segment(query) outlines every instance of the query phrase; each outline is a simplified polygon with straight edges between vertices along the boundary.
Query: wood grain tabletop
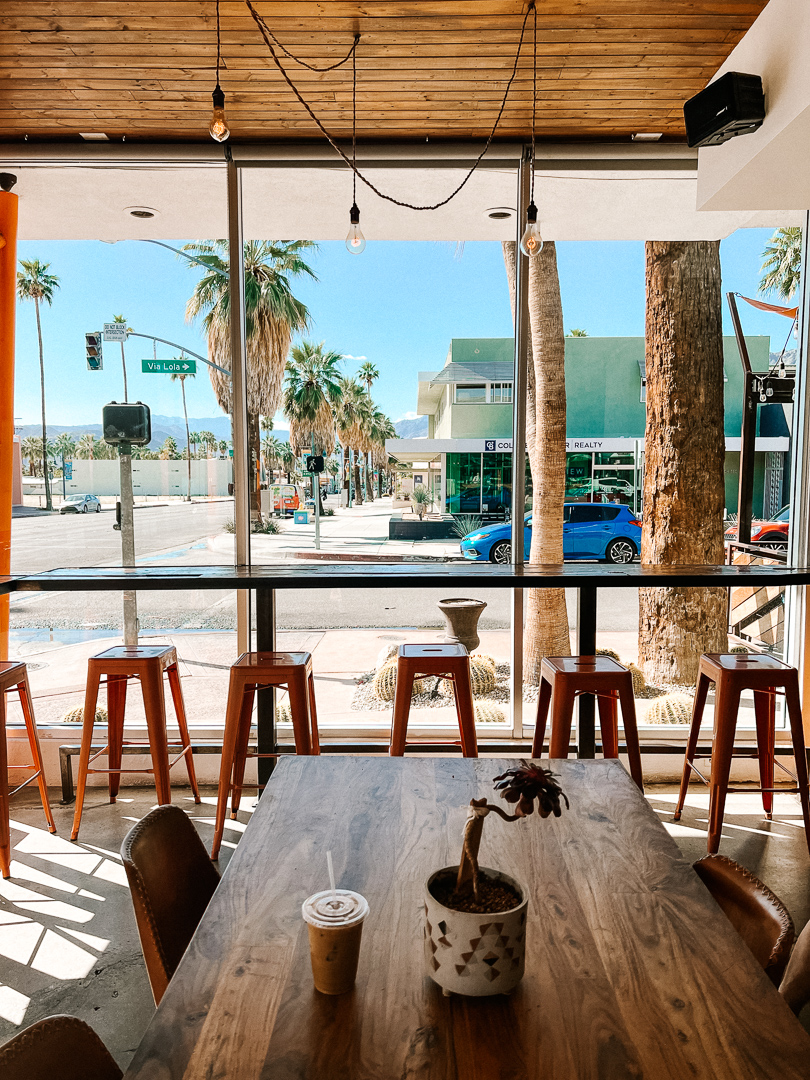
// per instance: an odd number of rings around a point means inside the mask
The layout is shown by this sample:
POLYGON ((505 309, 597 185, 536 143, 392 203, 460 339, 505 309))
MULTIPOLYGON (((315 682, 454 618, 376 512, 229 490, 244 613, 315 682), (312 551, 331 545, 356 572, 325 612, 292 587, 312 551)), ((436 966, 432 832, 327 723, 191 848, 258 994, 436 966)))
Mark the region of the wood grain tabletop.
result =
POLYGON ((431 871, 457 862, 469 798, 492 795, 492 779, 515 759, 291 757, 280 761, 189 948, 126 1074, 125 1080, 596 1080, 768 1080, 805 1080, 810 1074, 810 1039, 772 986, 621 765, 614 761, 555 761, 553 766, 572 806, 561 818, 508 823, 489 815, 481 848, 481 864, 506 871, 530 891, 526 976, 512 995, 479 999, 445 998, 425 973, 423 949, 423 886, 431 871), (301 902, 326 885, 326 850, 332 850, 339 886, 361 892, 370 903, 354 992, 326 998, 313 989, 301 902))

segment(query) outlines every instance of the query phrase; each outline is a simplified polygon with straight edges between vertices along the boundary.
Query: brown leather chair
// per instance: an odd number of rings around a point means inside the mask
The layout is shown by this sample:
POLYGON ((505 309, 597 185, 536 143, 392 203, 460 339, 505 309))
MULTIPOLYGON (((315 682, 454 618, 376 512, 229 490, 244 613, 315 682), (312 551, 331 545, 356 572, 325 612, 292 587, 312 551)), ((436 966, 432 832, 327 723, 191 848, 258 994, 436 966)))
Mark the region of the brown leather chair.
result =
POLYGON ((165 805, 153 810, 129 831, 121 847, 121 854, 129 883, 144 957, 155 1003, 159 1003, 219 882, 220 878, 192 822, 179 806, 165 805))
POLYGON ((810 924, 809 922, 798 936, 779 987, 779 991, 793 1012, 798 1015, 810 999, 810 924))
POLYGON ((695 870, 713 897, 775 985, 779 986, 786 968, 795 936, 794 924, 786 907, 760 880, 739 864, 721 855, 708 855, 694 864, 695 870))
POLYGON ((121 1080, 122 1072, 94 1030, 82 1020, 68 1015, 55 1015, 31 1025, 0 1047, 0 1076, 5 1080, 121 1080))

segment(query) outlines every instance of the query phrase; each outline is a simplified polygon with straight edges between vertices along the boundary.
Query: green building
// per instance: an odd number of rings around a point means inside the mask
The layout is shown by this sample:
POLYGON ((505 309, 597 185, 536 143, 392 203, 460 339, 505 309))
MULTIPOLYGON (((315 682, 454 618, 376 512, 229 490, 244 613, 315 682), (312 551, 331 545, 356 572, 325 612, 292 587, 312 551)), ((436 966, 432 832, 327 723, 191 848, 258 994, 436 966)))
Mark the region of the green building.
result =
MULTIPOLYGON (((513 347, 512 338, 452 340, 443 368, 418 373, 417 412, 427 417, 427 437, 388 440, 388 454, 411 466, 414 482, 427 484, 434 492, 434 505, 446 512, 503 516, 511 506, 513 347)), ((567 337, 564 344, 567 399, 567 450, 566 497, 570 500, 622 501, 640 513, 646 413, 645 347, 643 338, 567 337)), ((786 502, 790 407, 766 404, 760 407, 756 445, 754 515, 769 517, 786 502)), ((724 337, 726 465, 726 512, 736 513, 743 389, 743 375, 735 338, 724 337)), ((766 371, 769 365, 769 337, 758 336, 746 338, 753 370, 766 371)))

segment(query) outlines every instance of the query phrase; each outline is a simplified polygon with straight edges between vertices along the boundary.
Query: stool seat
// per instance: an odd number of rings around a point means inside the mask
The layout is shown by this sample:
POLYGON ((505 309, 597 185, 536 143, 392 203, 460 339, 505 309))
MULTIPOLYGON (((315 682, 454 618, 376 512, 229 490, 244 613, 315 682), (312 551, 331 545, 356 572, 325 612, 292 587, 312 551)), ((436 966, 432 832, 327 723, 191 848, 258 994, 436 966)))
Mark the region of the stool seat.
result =
POLYGON ((808 792, 808 777, 797 670, 770 655, 755 653, 703 654, 700 658, 696 691, 679 795, 674 816, 676 822, 681 816, 692 771, 710 787, 709 823, 707 843, 709 854, 717 853, 720 843, 726 796, 741 789, 729 788, 730 765, 735 754, 734 745, 740 697, 744 690, 753 691, 757 741, 757 752, 743 751, 744 756, 757 758, 759 766, 760 788, 745 787, 746 792, 761 791, 766 818, 772 819, 774 784, 774 769, 777 765, 795 781, 796 787, 788 790, 799 794, 808 845, 810 849, 810 804, 808 792), (792 737, 796 774, 791 774, 775 758, 775 696, 780 691, 784 693, 792 737), (708 781, 693 763, 705 756, 696 753, 703 714, 711 682, 715 684, 715 705, 710 774, 708 781))
POLYGON ((541 664, 541 673, 532 756, 539 759, 542 755, 548 711, 551 706, 552 721, 549 757, 554 758, 568 758, 575 698, 583 693, 597 696, 604 757, 617 759, 619 755, 617 705, 621 704, 630 774, 643 792, 643 780, 631 672, 607 655, 582 655, 562 657, 543 657, 541 664))
POLYGON ((76 804, 71 839, 76 840, 79 832, 88 775, 99 772, 108 774, 110 803, 115 803, 120 786, 120 777, 123 772, 154 774, 158 804, 171 804, 170 769, 184 758, 195 802, 201 802, 194 766, 175 648, 171 645, 143 646, 112 646, 89 659, 81 745, 78 770, 76 804), (140 680, 148 735, 147 742, 123 740, 127 686, 131 678, 140 680), (90 758, 98 694, 102 676, 106 676, 108 713, 106 745, 90 758), (142 746, 151 755, 152 769, 122 769, 122 749, 124 745, 142 746), (168 743, 163 677, 165 673, 168 680, 180 735, 179 743, 168 743), (90 769, 90 763, 106 753, 108 760, 108 769, 90 769), (168 755, 169 745, 181 748, 181 752, 170 762, 168 755))
POLYGON ((278 756, 274 753, 250 753, 248 747, 255 691, 260 687, 287 687, 296 749, 297 754, 314 755, 320 754, 311 654, 307 652, 267 652, 245 652, 231 665, 213 842, 211 858, 216 861, 221 847, 228 797, 231 796, 231 817, 235 820, 240 803, 247 757, 265 758, 278 756))
POLYGON ((403 644, 398 648, 397 671, 390 749, 390 756, 404 756, 407 736, 407 727, 414 681, 418 676, 431 675, 440 676, 450 681, 453 688, 463 756, 478 757, 469 654, 465 646, 459 643, 443 644, 403 644))
POLYGON ((49 831, 55 834, 56 828, 49 803, 43 763, 27 676, 27 667, 24 662, 0 661, 0 872, 3 878, 10 877, 10 836, 9 803, 10 797, 36 779, 49 831), (18 692, 33 762, 29 764, 9 766, 6 730, 6 694, 14 690, 18 692), (32 775, 18 785, 13 791, 9 791, 8 775, 10 769, 34 769, 32 775))

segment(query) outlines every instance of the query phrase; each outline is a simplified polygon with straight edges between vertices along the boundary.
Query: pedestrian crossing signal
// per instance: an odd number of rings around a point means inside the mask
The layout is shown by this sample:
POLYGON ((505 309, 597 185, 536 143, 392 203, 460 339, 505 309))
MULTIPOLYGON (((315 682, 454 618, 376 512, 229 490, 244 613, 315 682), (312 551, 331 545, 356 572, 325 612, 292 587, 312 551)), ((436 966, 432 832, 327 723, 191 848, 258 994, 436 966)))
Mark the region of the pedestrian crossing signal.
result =
POLYGON ((86 357, 88 370, 95 371, 102 370, 103 366, 102 347, 102 336, 101 332, 85 333, 86 347, 86 357))
POLYGON ((314 474, 323 472, 324 468, 324 457, 321 455, 308 455, 306 458, 306 472, 314 474))

